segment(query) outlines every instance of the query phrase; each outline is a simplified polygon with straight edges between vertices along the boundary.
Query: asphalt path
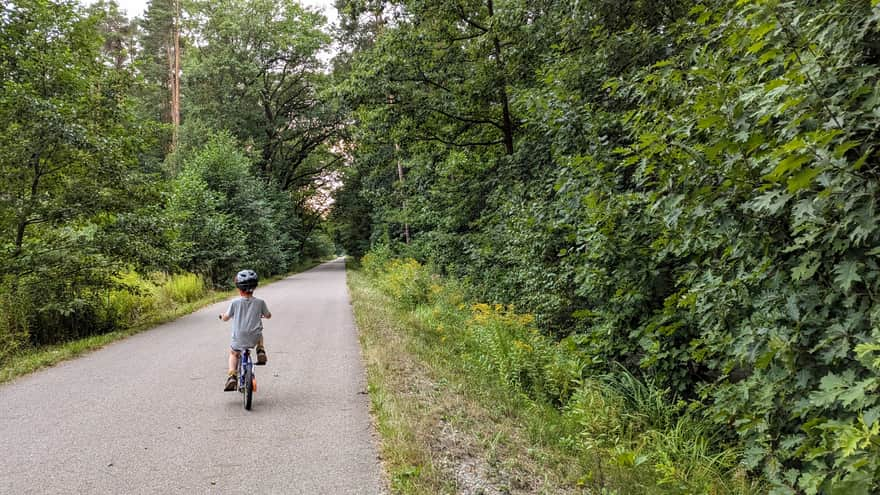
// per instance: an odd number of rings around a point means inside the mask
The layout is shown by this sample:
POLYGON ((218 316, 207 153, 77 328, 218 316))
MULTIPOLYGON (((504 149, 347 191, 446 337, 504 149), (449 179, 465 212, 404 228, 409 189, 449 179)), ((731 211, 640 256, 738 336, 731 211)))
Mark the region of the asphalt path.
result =
POLYGON ((0 386, 0 443, 3 457, 0 493, 19 494, 261 493, 278 494, 375 494, 383 492, 369 412, 362 361, 345 282, 344 261, 338 260, 257 289, 255 295, 266 300, 273 317, 263 321, 269 364, 255 368, 258 385, 251 412, 243 410, 240 392, 224 392, 231 322, 219 322, 217 315, 228 307, 228 300, 106 347, 100 350, 0 386))

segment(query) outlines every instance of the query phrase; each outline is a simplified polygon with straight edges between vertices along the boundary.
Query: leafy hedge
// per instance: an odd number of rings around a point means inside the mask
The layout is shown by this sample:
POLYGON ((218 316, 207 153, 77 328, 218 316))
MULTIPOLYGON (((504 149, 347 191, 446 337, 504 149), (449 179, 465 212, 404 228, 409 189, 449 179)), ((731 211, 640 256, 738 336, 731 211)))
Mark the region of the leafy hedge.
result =
POLYGON ((605 84, 612 98, 633 104, 622 120, 628 142, 590 154, 559 155, 571 165, 559 184, 560 196, 584 204, 573 225, 557 225, 577 239, 562 258, 580 280, 576 288, 590 312, 581 325, 582 332, 593 337, 597 354, 638 359, 638 366, 684 393, 705 400, 707 417, 734 430, 747 448, 743 461, 750 469, 760 468, 779 493, 869 493, 877 490, 880 479, 880 401, 876 369, 870 358, 880 330, 877 210, 878 184, 874 131, 878 128, 878 70, 873 46, 878 12, 863 2, 822 3, 809 13, 794 3, 738 2, 733 12, 694 6, 680 53, 605 84))

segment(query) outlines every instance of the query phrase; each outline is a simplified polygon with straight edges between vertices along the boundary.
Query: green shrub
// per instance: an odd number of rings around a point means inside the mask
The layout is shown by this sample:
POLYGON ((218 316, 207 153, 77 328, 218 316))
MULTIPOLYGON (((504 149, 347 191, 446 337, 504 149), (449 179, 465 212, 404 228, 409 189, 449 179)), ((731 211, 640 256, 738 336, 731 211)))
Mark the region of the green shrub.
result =
POLYGON ((377 245, 361 258, 361 263, 364 270, 370 277, 376 277, 385 272, 386 266, 393 258, 393 254, 390 248, 386 243, 377 245))
POLYGON ((119 288, 109 291, 103 311, 103 318, 114 322, 117 327, 124 328, 130 327, 155 309, 157 301, 157 287, 149 280, 142 278, 136 271, 127 271, 118 275, 115 282, 118 284, 119 288))
POLYGON ((163 298, 178 303, 188 303, 196 300, 206 293, 206 285, 204 279, 196 274, 188 273, 171 275, 160 288, 163 298))
MULTIPOLYGON (((385 291, 408 307, 413 307, 428 301, 431 276, 429 270, 413 259, 393 259, 385 265, 378 282, 385 291)), ((370 265, 374 265, 375 261, 369 261, 370 265)))
POLYGON ((497 374, 500 380, 509 386, 528 393, 534 398, 543 400, 548 398, 545 372, 552 360, 553 349, 547 339, 540 335, 532 325, 534 321, 534 316, 517 314, 511 306, 493 305, 479 303, 472 306, 472 317, 468 325, 469 334, 475 341, 475 346, 487 371, 497 374))
POLYGON ((129 328, 158 313, 170 310, 181 304, 192 302, 206 294, 207 288, 203 278, 195 274, 185 273, 171 275, 160 272, 151 273, 147 279, 134 271, 127 271, 118 275, 114 282, 116 286, 102 297, 98 313, 101 320, 111 323, 114 329, 122 329, 129 328))
POLYGON ((623 398, 596 380, 586 379, 583 383, 572 395, 570 399, 562 409, 565 420, 578 426, 580 437, 574 440, 574 447, 583 452, 587 452, 611 448, 630 439, 627 434, 628 423, 623 398))

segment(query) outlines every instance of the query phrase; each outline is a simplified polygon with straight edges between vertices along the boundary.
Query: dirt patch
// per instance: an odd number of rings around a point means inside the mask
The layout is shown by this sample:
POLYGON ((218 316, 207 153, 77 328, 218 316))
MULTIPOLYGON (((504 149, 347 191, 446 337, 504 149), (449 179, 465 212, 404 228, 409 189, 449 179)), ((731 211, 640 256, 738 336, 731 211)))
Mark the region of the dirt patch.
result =
POLYGON ((432 440, 432 447, 438 459, 438 463, 442 470, 454 479, 458 494, 465 495, 499 495, 510 493, 508 489, 502 481, 501 473, 495 472, 485 459, 474 455, 475 449, 470 439, 445 421, 441 421, 437 428, 437 434, 432 440))

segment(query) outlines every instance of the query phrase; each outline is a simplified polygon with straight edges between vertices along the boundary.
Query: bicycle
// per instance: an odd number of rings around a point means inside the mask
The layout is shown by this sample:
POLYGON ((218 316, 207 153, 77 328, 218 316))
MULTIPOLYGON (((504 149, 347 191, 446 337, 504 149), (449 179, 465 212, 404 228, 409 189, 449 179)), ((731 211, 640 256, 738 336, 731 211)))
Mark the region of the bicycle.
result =
POLYGON ((251 360, 250 347, 240 351, 241 355, 238 366, 238 390, 242 395, 243 405, 245 410, 251 410, 253 395, 257 388, 256 378, 253 372, 253 361, 251 360))
MULTIPOLYGON (((252 405, 253 395, 257 388, 256 379, 253 370, 254 363, 251 357, 251 351, 252 347, 245 347, 242 349, 232 349, 239 354, 238 361, 238 369, 237 373, 238 381, 238 390, 242 395, 243 405, 246 410, 251 410, 252 405)), ((231 318, 222 313, 218 316, 221 321, 227 321, 231 318)), ((228 381, 225 391, 233 391, 228 381)), ((261 318, 267 317, 261 314, 261 318)))

